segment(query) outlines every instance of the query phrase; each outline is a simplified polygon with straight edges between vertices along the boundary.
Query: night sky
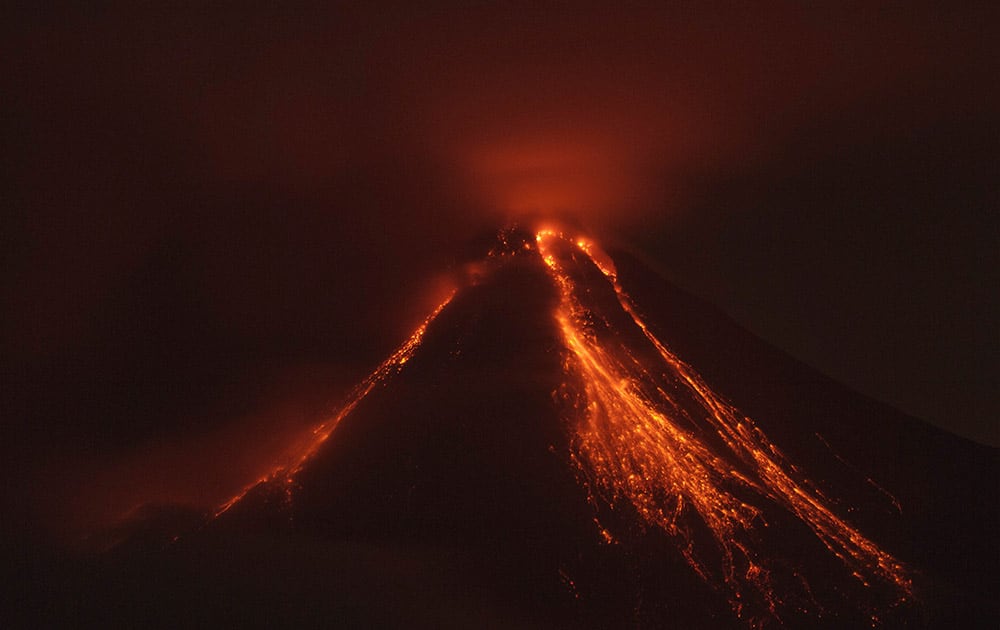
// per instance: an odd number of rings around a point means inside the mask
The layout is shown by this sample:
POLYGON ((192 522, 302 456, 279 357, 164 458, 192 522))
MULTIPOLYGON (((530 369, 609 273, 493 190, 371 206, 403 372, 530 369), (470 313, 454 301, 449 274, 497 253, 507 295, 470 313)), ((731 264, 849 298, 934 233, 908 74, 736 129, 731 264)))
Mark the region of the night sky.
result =
POLYGON ((461 263, 485 234, 521 217, 554 216, 581 222, 600 239, 632 249, 674 283, 720 306, 745 328, 839 381, 944 428, 988 444, 998 445, 998 296, 998 24, 997 16, 935 3, 879 6, 875 3, 772 3, 763 11, 703 2, 652 11, 610 7, 539 8, 530 3, 504 3, 490 9, 357 6, 325 11, 26 11, 3 18, 0 72, 4 171, 0 300, 6 464, 45 500, 8 486, 9 502, 52 519, 62 498, 110 489, 115 506, 135 499, 136 487, 107 480, 140 474, 167 500, 211 501, 246 479, 289 430, 308 424, 393 348, 439 299, 447 270, 461 263))

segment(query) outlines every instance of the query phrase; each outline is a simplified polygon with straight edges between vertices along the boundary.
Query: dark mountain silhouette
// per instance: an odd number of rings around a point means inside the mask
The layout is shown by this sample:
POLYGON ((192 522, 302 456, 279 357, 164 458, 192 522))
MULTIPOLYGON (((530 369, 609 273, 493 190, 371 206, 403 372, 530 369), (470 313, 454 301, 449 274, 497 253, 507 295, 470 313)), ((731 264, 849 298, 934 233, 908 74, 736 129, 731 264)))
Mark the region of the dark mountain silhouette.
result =
POLYGON ((564 232, 503 230, 487 254, 471 262, 457 291, 287 462, 206 518, 171 508, 145 514, 114 535, 119 544, 103 555, 53 569, 45 591, 22 593, 32 620, 68 624, 415 627, 715 628, 988 627, 997 622, 996 451, 950 435, 844 388, 754 337, 711 306, 665 282, 635 257, 564 232))

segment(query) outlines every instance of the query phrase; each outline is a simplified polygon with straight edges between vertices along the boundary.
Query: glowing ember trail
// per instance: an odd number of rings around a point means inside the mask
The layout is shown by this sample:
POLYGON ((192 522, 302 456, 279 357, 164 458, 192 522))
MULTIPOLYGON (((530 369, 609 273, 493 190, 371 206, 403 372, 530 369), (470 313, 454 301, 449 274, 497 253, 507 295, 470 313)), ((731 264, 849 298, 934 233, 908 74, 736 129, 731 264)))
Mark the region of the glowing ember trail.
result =
POLYGON ((455 293, 454 289, 432 312, 400 347, 353 389, 346 402, 334 415, 312 429, 304 445, 293 450, 292 454, 285 463, 275 466, 272 470, 247 486, 241 491, 223 504, 215 511, 214 516, 218 517, 238 503, 250 490, 263 484, 281 484, 289 499, 294 487, 295 477, 333 433, 342 420, 349 415, 362 400, 379 384, 383 384, 400 372, 419 346, 429 325, 451 301, 455 293))
MULTIPOLYGON (((742 617, 746 606, 755 600, 777 618, 786 604, 766 555, 760 549, 757 528, 766 526, 764 510, 776 503, 805 523, 827 549, 838 557, 865 587, 877 580, 897 589, 899 602, 911 597, 912 583, 903 565, 832 511, 829 500, 790 463, 757 426, 714 393, 692 368, 679 359, 652 333, 619 283, 613 261, 590 240, 572 238, 551 229, 536 233, 537 248, 560 292, 560 302, 555 315, 568 351, 565 362, 566 373, 581 382, 580 418, 574 418, 574 458, 593 492, 612 505, 624 499, 647 525, 660 528, 673 538, 690 567, 707 581, 721 574, 735 612, 742 617), (599 272, 609 285, 604 304, 591 283, 577 282, 581 274, 599 272), (698 519, 711 531, 712 544, 694 534, 698 519), (623 312, 619 321, 611 311, 615 303, 623 312), (633 333, 642 348, 625 335, 633 333)), ((606 539, 613 540, 613 535, 601 527, 606 539)))

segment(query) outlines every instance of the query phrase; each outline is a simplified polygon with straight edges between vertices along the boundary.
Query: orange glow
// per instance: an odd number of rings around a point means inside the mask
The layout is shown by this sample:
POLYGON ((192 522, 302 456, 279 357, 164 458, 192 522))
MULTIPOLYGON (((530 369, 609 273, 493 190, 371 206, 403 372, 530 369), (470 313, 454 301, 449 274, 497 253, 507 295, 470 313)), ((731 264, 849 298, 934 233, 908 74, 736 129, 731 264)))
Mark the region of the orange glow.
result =
POLYGON ((252 489, 262 484, 276 483, 282 485, 286 494, 290 498, 294 489, 295 477, 306 463, 310 460, 334 432, 341 421, 350 414, 361 401, 379 384, 384 384, 401 371, 419 346, 429 325, 451 301, 456 291, 452 290, 448 295, 416 329, 405 342, 358 385, 354 389, 343 406, 331 417, 313 428, 301 444, 292 449, 289 458, 247 486, 216 509, 214 516, 218 517, 233 507, 252 489))
MULTIPOLYGON (((573 405, 571 455, 594 506, 630 507, 643 525, 666 532, 693 571, 712 586, 722 585, 734 612, 754 624, 765 621, 759 615, 780 620, 782 611, 794 606, 802 612, 813 603, 805 576, 792 572, 805 594, 788 593, 775 570, 775 560, 762 548, 760 534, 776 505, 800 520, 864 587, 879 583, 893 588, 899 604, 912 597, 912 581, 905 566, 832 510, 832 501, 772 444, 762 430, 712 390, 692 367, 680 360, 653 333, 619 283, 613 259, 589 238, 569 236, 555 229, 542 229, 535 234, 536 249, 558 290, 560 300, 554 314, 565 348, 563 367, 569 382, 578 384, 580 396, 565 395, 573 405), (701 523, 710 537, 701 536, 701 523)), ((224 514, 256 486, 269 483, 292 500, 298 474, 366 395, 404 369, 419 347, 429 325, 452 300, 454 290, 413 333, 410 338, 360 384, 336 414, 315 428, 287 459, 219 507, 215 516, 224 514)), ((525 247, 501 234, 502 247, 487 258, 501 265, 508 253, 525 247)), ((615 527, 595 516, 596 531, 608 545, 616 541, 615 527)), ((575 593, 575 584, 563 575, 569 589, 575 593)))
POLYGON ((674 539, 691 568, 707 581, 720 572, 735 612, 740 616, 747 602, 756 598, 777 618, 783 605, 769 570, 769 559, 758 550, 754 530, 766 526, 763 507, 774 501, 802 520, 825 546, 867 587, 874 579, 895 586, 901 602, 912 594, 911 580, 902 564, 832 511, 829 499, 797 470, 754 423, 716 395, 692 368, 671 353, 647 326, 620 285, 612 259, 589 240, 546 229, 536 235, 539 251, 562 297, 555 315, 567 349, 565 371, 582 383, 583 395, 577 406, 579 417, 573 418, 575 459, 592 493, 614 505, 621 501, 629 503, 647 525, 660 528, 674 539), (595 265, 610 285, 619 306, 650 345, 648 355, 638 356, 633 346, 624 344, 620 328, 586 305, 596 298, 576 285, 573 274, 581 262, 595 265), (699 516, 711 533, 723 566, 714 568, 706 559, 713 554, 691 532, 687 515, 699 516))
POLYGON ((490 145, 478 148, 466 156, 465 165, 479 188, 479 193, 509 216, 537 214, 578 214, 615 204, 621 205, 630 193, 642 188, 636 176, 642 170, 632 165, 626 169, 621 156, 626 153, 626 148, 595 134, 582 138, 559 138, 525 137, 515 143, 490 145))

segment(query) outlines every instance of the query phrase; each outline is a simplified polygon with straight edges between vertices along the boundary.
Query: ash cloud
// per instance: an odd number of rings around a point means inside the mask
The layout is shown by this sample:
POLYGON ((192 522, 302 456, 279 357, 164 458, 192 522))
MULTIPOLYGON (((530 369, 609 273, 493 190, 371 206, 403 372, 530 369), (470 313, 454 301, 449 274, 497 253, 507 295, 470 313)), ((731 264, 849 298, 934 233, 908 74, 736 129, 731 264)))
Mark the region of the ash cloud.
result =
MULTIPOLYGON (((435 300, 433 278, 478 234, 519 216, 565 215, 642 248, 684 285, 710 298, 772 340, 855 385, 877 382, 897 370, 885 356, 943 334, 939 356, 914 358, 936 380, 992 382, 996 367, 981 343, 947 330, 995 330, 997 304, 985 296, 994 254, 980 235, 995 233, 991 178, 982 169, 998 152, 977 130, 996 120, 997 98, 982 87, 991 83, 996 21, 974 11, 926 6, 827 8, 788 3, 761 10, 692 6, 629 10, 592 4, 570 11, 526 5, 501 8, 351 8, 305 13, 282 10, 159 15, 149 9, 57 10, 15 16, 6 24, 2 84, 9 173, 2 297, 4 367, 11 383, 4 402, 14 420, 8 464, 15 469, 42 449, 117 457, 160 437, 187 432, 193 416, 220 427, 225 419, 205 412, 217 395, 248 400, 275 367, 325 363, 360 375, 403 337, 435 300), (953 207, 966 238, 937 240, 930 227, 870 263, 885 271, 869 291, 851 292, 842 273, 833 287, 859 347, 876 348, 854 359, 806 343, 833 323, 827 303, 816 299, 791 319, 803 283, 824 282, 833 259, 859 256, 859 245, 832 249, 812 226, 819 185, 839 190, 838 222, 894 239, 899 221, 924 225, 961 190, 953 207), (897 301, 940 316, 920 328, 901 326, 897 345, 881 346, 892 321, 877 315, 880 290, 902 285, 897 301), (915 180, 936 204, 879 213, 915 180), (910 169, 884 169, 882 178, 858 178, 849 166, 896 164, 909 155, 910 169), (913 272, 906 262, 929 250, 942 266, 913 272), (815 272, 786 275, 788 265, 815 272), (806 332, 786 335, 797 321, 806 332), (865 374, 850 365, 875 365, 865 374)), ((961 429, 985 440, 996 396, 980 385, 963 390, 976 419, 961 429)), ((910 411, 936 404, 944 424, 947 404, 918 400, 912 373, 893 399, 910 411)))

